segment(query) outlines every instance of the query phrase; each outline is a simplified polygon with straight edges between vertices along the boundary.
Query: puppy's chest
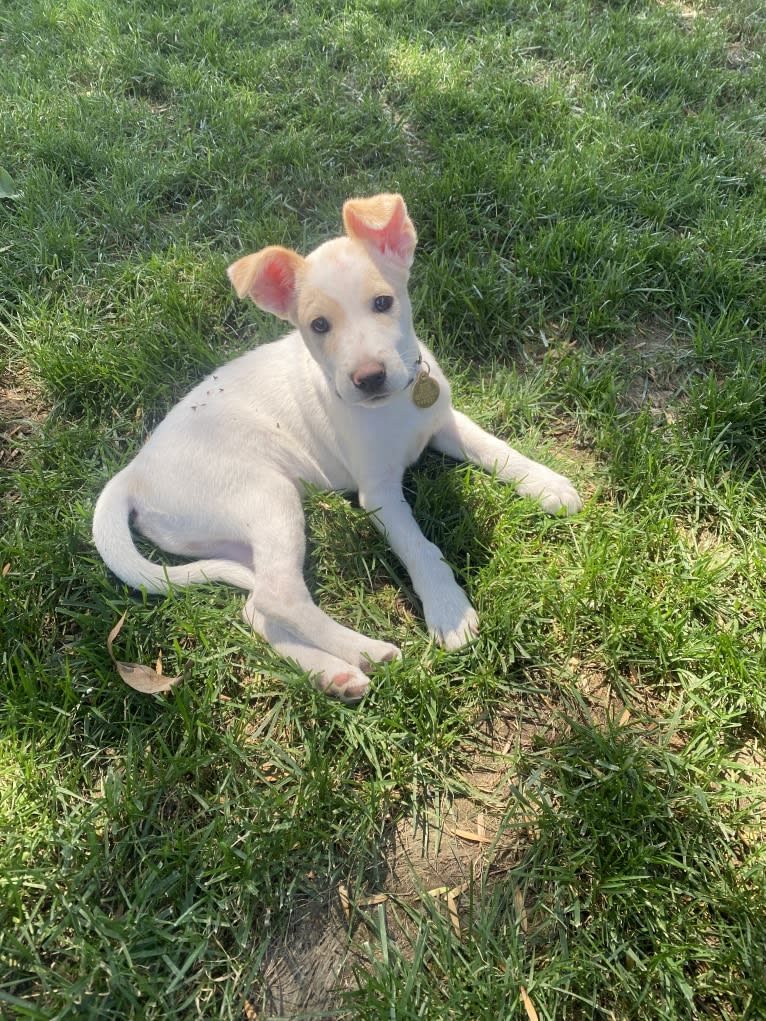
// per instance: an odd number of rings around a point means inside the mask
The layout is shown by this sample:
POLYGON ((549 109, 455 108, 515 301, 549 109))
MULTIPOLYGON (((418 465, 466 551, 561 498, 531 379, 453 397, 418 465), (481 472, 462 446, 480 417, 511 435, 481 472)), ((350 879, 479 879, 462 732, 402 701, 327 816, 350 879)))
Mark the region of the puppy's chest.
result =
POLYGON ((430 412, 419 409, 410 403, 399 402, 395 405, 377 410, 364 409, 362 414, 344 430, 345 459, 354 478, 359 482, 373 474, 396 474, 402 472, 419 458, 434 432, 434 417, 430 412))

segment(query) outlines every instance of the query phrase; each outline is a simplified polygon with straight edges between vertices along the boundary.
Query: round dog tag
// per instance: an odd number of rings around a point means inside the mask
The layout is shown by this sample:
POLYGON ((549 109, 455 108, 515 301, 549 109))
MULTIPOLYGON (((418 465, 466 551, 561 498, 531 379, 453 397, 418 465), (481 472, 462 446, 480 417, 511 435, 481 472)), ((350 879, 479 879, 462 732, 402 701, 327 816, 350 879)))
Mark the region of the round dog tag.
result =
POLYGON ((430 376, 429 372, 421 370, 414 384, 412 392, 412 399, 414 403, 418 408, 425 409, 430 407, 437 401, 440 391, 440 387, 438 382, 430 376))

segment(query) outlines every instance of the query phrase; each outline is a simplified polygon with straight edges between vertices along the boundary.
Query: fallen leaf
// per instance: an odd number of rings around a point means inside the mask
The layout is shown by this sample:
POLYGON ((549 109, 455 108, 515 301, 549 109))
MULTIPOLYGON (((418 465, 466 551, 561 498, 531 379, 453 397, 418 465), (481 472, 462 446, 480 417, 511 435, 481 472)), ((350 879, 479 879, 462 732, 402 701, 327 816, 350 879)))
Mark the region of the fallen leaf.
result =
POLYGON ((168 691, 182 680, 180 675, 171 678, 161 677, 150 667, 140 664, 132 664, 121 662, 114 659, 115 666, 122 679, 132 688, 141 693, 150 694, 163 693, 168 691))
POLYGON ((247 1021, 258 1021, 259 1017, 258 1012, 249 999, 245 999, 243 1006, 243 1013, 247 1021))
POLYGON ((366 907, 376 906, 388 902, 390 895, 383 893, 372 895, 357 902, 357 906, 366 907))
POLYGON ((6 577, 10 571, 11 567, 11 563, 7 563, 3 566, 2 571, 2 577, 6 577))
POLYGON ((466 881, 448 891, 448 897, 455 898, 466 892, 470 886, 470 882, 466 881))
POLYGON ((460 829, 445 829, 448 834, 470 842, 485 844, 492 844, 493 838, 476 832, 460 829))
POLYGON ((529 925, 528 916, 522 891, 518 888, 514 889, 514 904, 517 915, 519 919, 519 924, 521 929, 524 934, 528 933, 529 925))
POLYGON ((283 776, 272 762, 265 762, 262 768, 263 778, 266 782, 271 783, 278 782, 283 776))
POLYGON ((348 888, 342 883, 338 885, 338 893, 344 915, 347 921, 350 921, 350 900, 348 888))
POLYGON ((0 199, 5 199, 14 200, 20 198, 20 193, 17 189, 15 183, 9 173, 0 165, 0 199))
POLYGON ((120 632, 124 624, 127 614, 127 610, 111 631, 107 639, 107 650, 112 661, 121 678, 132 688, 142 693, 152 694, 165 692, 169 690, 182 679, 181 675, 173 677, 166 677, 162 676, 150 667, 140 664, 125 663, 117 660, 113 652, 113 642, 120 632))
POLYGON ((525 987, 521 984, 520 989, 520 996, 528 1017, 529 1021, 539 1021, 537 1012, 529 996, 525 987))
POLYGON ((457 935, 460 936, 461 930, 459 916, 457 910, 456 898, 450 894, 448 894, 446 899, 450 920, 457 935))

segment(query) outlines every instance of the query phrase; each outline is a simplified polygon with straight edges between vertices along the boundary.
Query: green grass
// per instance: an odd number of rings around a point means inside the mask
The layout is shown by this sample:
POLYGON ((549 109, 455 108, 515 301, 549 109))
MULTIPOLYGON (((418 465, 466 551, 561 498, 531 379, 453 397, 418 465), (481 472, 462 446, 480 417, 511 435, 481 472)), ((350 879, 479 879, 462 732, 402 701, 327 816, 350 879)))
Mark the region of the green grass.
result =
POLYGON ((400 898, 352 916, 355 978, 319 1016, 478 1019, 753 1019, 766 1017, 766 857, 763 846, 766 631, 766 218, 766 21, 760 0, 719 3, 448 0, 316 2, 6 0, 0 15, 0 161, 18 194, 0 200, 0 343, 3 352, 0 541, 0 1015, 28 1019, 242 1018, 245 1007, 269 1017, 267 960, 308 902, 337 905, 336 889, 391 892, 390 849, 395 826, 439 817, 462 798, 484 806, 497 834, 460 901, 460 932, 435 901, 400 898), (96 495, 173 403, 208 369, 281 329, 236 301, 224 275, 228 261, 271 242, 305 249, 338 232, 343 199, 380 190, 402 190, 421 237, 412 286, 418 327, 453 375, 456 403, 524 451, 570 474, 589 500, 578 518, 554 521, 480 473, 428 456, 407 478, 422 529, 439 544, 482 614, 477 646, 453 656, 431 649, 407 575, 361 512, 339 495, 310 495, 308 578, 323 607, 344 621, 404 645, 404 661, 380 672, 371 695, 355 710, 331 702, 242 628, 239 593, 221 588, 143 599, 108 576, 89 540, 96 495), (187 675, 168 698, 143 698, 122 687, 106 652, 106 634, 127 608, 117 654, 187 675), (474 770, 489 753, 499 786, 482 794, 474 770), (480 734, 508 719, 512 739, 487 743, 480 734))

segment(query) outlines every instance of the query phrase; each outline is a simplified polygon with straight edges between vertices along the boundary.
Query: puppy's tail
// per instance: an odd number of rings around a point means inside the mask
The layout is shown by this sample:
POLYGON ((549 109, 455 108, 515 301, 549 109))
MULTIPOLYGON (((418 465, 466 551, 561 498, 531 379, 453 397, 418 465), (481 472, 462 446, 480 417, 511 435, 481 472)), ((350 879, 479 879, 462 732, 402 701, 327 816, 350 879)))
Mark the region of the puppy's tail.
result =
POLYGON ((129 522, 131 512, 135 509, 127 474, 123 470, 106 485, 96 504, 93 521, 93 539, 100 554, 109 569, 132 588, 143 589, 152 594, 165 594, 173 584, 183 586, 200 583, 222 582, 250 591, 255 585, 255 573, 242 564, 226 559, 207 559, 176 566, 165 566, 153 563, 142 556, 134 544, 129 522))

